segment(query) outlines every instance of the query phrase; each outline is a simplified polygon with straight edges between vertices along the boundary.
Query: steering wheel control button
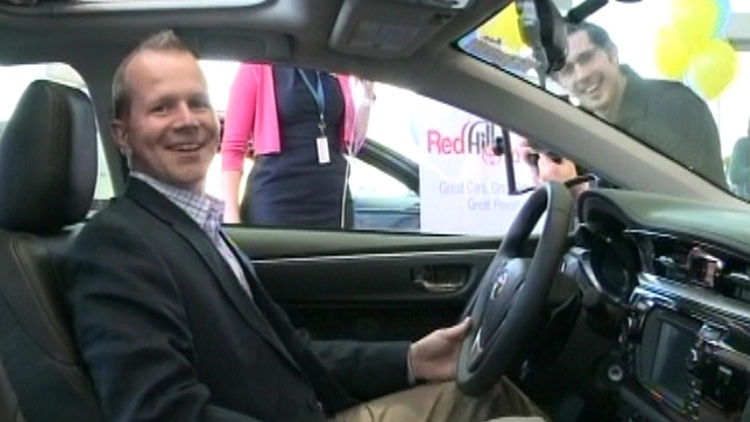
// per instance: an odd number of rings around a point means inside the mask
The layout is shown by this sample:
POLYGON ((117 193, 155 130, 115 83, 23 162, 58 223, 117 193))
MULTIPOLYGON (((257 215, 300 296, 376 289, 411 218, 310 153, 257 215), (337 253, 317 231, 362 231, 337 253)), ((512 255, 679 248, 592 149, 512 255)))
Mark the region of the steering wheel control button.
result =
POLYGON ((494 299, 498 298, 503 287, 506 283, 508 278, 508 274, 504 269, 497 277, 492 287, 490 294, 490 299, 494 300, 494 299))
POLYGON ((687 359, 687 368, 692 371, 698 368, 700 364, 701 360, 701 353, 697 348, 692 348, 687 359))
POLYGON ((481 343, 482 333, 482 328, 480 327, 477 331, 473 342, 470 351, 470 357, 469 368, 473 371, 477 369, 482 360, 483 354, 483 348, 481 343))

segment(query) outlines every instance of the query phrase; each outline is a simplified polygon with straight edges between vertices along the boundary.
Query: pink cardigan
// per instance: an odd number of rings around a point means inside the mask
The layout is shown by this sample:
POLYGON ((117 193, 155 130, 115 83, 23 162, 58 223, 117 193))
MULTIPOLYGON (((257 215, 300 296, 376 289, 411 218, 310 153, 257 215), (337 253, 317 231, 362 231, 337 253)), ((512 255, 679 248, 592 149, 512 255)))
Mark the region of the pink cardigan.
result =
MULTIPOLYGON (((225 119, 224 132, 221 148, 223 170, 235 170, 242 171, 244 159, 251 144, 255 155, 280 153, 281 147, 272 64, 242 63, 240 67, 231 88, 225 119)), ((346 75, 336 75, 337 79, 341 87, 344 98, 344 122, 342 129, 342 142, 349 144, 354 139, 355 113, 350 84, 350 77, 346 75)))

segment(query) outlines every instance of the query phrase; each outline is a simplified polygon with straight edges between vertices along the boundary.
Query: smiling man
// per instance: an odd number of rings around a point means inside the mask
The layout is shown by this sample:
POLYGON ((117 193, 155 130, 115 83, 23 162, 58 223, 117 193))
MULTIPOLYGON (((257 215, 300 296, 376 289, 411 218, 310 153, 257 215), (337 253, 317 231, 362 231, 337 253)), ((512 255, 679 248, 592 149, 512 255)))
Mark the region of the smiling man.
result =
POLYGON ((583 107, 627 132, 647 145, 679 162, 720 187, 726 188, 726 180, 723 169, 720 140, 716 124, 706 103, 683 84, 672 81, 643 79, 628 66, 620 64, 617 47, 603 28, 591 23, 584 22, 568 27, 568 55, 565 67, 554 75, 555 80, 579 100, 583 107))
POLYGON ((124 195, 96 215, 79 234, 71 250, 69 272, 64 288, 71 312, 75 336, 108 421, 255 422, 324 422, 332 418, 344 422, 483 420, 496 416, 540 414, 534 405, 508 381, 502 379, 487 396, 475 399, 461 395, 451 381, 455 377, 458 352, 471 321, 434 331, 416 342, 311 342, 296 333, 284 312, 269 298, 247 258, 221 230, 223 203, 204 193, 205 177, 218 145, 218 122, 208 97, 206 82, 195 55, 174 34, 167 30, 148 39, 121 62, 113 82, 114 111, 111 126, 114 141, 127 158, 131 172, 124 195))
POLYGON ((111 125, 114 140, 127 159, 132 176, 149 182, 153 180, 189 191, 203 192, 205 179, 209 166, 216 154, 219 128, 218 120, 209 100, 204 77, 200 67, 185 57, 187 53, 174 51, 168 54, 158 49, 145 49, 129 56, 118 69, 113 82, 114 118, 111 125))

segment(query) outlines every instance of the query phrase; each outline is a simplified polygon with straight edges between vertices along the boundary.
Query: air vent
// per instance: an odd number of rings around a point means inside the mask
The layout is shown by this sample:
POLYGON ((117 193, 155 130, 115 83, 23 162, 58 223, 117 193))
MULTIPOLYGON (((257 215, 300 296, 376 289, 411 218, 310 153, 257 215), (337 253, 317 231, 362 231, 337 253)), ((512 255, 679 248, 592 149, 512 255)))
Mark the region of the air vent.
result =
POLYGON ((722 296, 745 303, 750 305, 750 262, 726 251, 721 248, 677 238, 669 235, 647 234, 641 233, 636 236, 641 253, 644 258, 651 257, 650 264, 644 266, 643 271, 677 283, 685 284, 712 291, 722 296))
POLYGON ((688 279, 688 256, 690 249, 687 245, 678 244, 670 239, 663 239, 659 238, 652 241, 653 254, 652 271, 658 276, 672 280, 676 280, 683 281, 688 279))

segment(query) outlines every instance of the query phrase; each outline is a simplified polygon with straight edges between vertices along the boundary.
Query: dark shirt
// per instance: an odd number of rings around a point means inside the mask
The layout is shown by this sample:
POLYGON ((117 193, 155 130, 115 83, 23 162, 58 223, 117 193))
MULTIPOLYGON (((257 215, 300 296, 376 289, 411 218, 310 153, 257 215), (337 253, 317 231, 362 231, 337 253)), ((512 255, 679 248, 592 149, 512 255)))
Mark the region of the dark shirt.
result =
POLYGON ((627 82, 614 124, 654 149, 670 157, 677 162, 722 188, 728 189, 721 156, 721 146, 717 126, 706 103, 686 86, 678 82, 659 80, 643 79, 628 66, 621 66, 621 72, 625 75, 627 82))

